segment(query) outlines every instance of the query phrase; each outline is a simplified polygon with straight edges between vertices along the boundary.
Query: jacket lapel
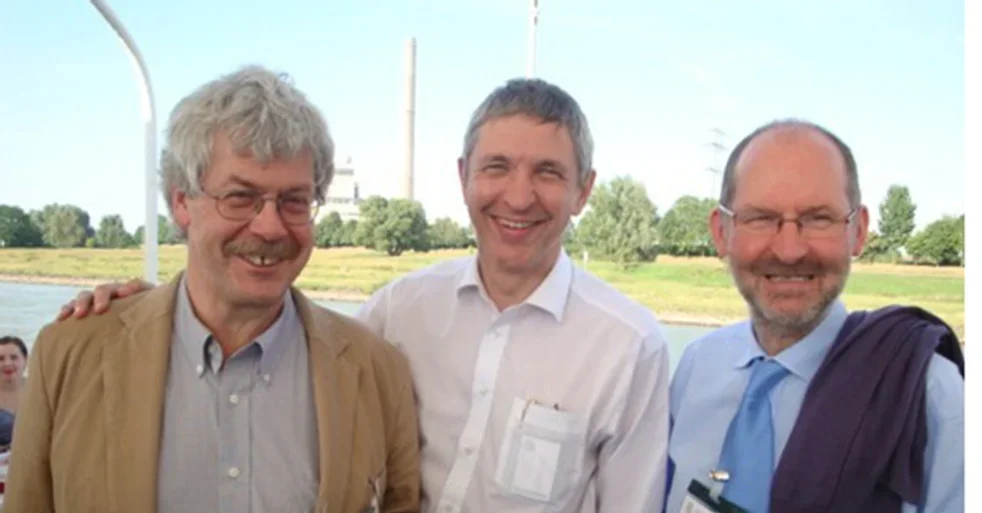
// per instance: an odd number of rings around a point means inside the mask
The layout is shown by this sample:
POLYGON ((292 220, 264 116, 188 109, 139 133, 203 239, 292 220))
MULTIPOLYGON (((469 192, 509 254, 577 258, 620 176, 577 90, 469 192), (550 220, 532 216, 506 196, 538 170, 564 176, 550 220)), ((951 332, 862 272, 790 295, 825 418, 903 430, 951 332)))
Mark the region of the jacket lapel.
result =
POLYGON ((354 442, 357 399, 359 395, 359 369, 341 356, 347 344, 342 324, 333 321, 333 313, 316 310, 302 294, 294 290, 294 298, 305 329, 308 343, 318 429, 320 481, 318 495, 319 511, 341 512, 350 488, 357 491, 359 483, 348 483, 354 442))
POLYGON ((104 405, 106 417, 108 452, 107 478, 113 505, 118 512, 137 511, 154 513, 156 509, 158 462, 166 383, 169 361, 175 297, 179 276, 169 284, 156 288, 135 301, 119 315, 125 327, 119 340, 108 343, 104 352, 102 372, 106 388, 104 405))

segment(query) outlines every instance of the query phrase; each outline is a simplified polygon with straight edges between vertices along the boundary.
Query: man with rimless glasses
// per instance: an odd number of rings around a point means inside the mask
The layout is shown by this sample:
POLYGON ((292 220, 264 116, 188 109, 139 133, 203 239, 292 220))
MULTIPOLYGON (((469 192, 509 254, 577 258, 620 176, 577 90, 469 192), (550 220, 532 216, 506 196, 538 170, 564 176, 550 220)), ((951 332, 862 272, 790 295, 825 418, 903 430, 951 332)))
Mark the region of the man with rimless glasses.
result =
POLYGON ((940 320, 920 308, 892 306, 874 311, 848 311, 841 298, 853 258, 862 253, 870 215, 861 200, 856 163, 850 148, 829 131, 808 122, 790 120, 771 123, 751 133, 737 145, 726 163, 719 206, 711 213, 710 226, 717 252, 727 260, 735 285, 748 305, 750 319, 712 332, 687 346, 671 383, 670 473, 666 512, 745 511, 755 513, 946 513, 963 511, 963 361, 956 335, 940 320))
POLYGON ((398 350, 356 321, 313 304, 291 285, 309 260, 313 245, 313 220, 333 175, 333 143, 319 110, 285 79, 260 67, 247 67, 204 85, 174 107, 161 160, 162 187, 175 223, 187 240, 187 268, 168 284, 116 301, 104 315, 52 324, 42 330, 32 351, 27 387, 17 419, 17 449, 12 453, 4 507, 17 513, 92 512, 246 512, 389 513, 418 511, 420 488, 418 421, 407 362, 398 350))

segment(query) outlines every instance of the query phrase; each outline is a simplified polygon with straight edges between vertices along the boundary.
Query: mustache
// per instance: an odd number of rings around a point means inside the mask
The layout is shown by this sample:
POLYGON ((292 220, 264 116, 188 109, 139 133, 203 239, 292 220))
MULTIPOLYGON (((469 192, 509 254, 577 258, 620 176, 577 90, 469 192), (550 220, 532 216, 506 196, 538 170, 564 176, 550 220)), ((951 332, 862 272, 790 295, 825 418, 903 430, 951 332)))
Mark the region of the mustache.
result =
POLYGON ((256 239, 250 239, 234 240, 227 243, 224 247, 224 252, 226 256, 242 256, 246 257, 253 256, 263 257, 273 259, 283 259, 283 260, 295 258, 299 254, 300 250, 299 244, 290 238, 285 238, 273 242, 256 239))

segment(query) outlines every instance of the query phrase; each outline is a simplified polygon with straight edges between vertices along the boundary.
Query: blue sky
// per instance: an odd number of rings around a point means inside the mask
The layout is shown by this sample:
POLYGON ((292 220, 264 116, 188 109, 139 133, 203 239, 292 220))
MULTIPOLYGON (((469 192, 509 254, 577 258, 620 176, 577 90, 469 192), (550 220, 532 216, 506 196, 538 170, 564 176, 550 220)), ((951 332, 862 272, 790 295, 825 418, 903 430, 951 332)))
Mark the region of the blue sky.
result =
MULTIPOLYGON (((730 146, 755 127, 776 118, 802 117, 825 125, 854 147, 864 195, 874 214, 891 182, 910 186, 920 227, 944 214, 961 214, 965 205, 964 142, 963 3, 946 0, 863 0, 706 2, 626 0, 605 4, 583 0, 540 0, 537 74, 566 88, 581 102, 594 132, 599 180, 627 174, 640 179, 663 214, 680 195, 713 195, 711 128, 722 128, 730 146)), ((249 62, 288 72, 326 115, 341 158, 351 155, 363 194, 396 195, 402 155, 401 136, 403 41, 417 37, 416 193, 431 219, 443 216, 466 220, 454 169, 468 117, 485 95, 508 78, 524 74, 528 3, 524 0, 280 1, 193 2, 189 1, 109 2, 135 38, 151 70, 160 130, 175 102, 200 84, 249 62)), ((131 231, 144 220, 143 138, 137 86, 126 55, 107 24, 87 1, 11 0, 0 4, 0 202, 32 209, 54 202, 78 204, 92 215, 95 226, 102 215, 120 213, 131 231)))

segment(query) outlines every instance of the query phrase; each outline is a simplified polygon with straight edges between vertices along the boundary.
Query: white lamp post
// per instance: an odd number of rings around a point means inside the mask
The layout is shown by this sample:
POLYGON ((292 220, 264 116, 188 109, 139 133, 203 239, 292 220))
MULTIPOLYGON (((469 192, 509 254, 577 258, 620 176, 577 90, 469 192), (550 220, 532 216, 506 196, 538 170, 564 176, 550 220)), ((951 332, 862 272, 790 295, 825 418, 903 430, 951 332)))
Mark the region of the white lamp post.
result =
POLYGON ((110 8, 103 0, 91 0, 92 4, 109 24, 120 39, 131 60, 134 71, 138 78, 141 96, 141 112, 144 119, 145 139, 145 173, 146 189, 145 193, 146 215, 144 237, 145 267, 144 280, 156 284, 158 279, 158 239, 157 201, 156 146, 156 122, 153 95, 148 70, 132 38, 110 8))

